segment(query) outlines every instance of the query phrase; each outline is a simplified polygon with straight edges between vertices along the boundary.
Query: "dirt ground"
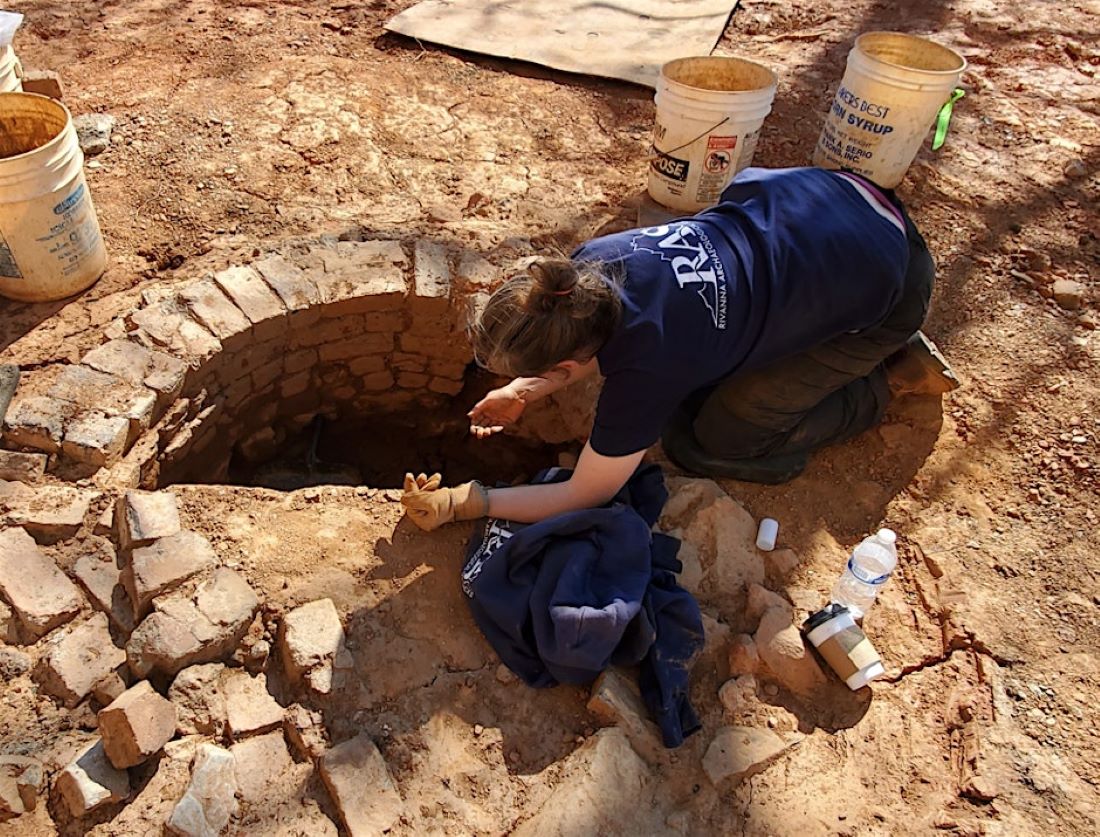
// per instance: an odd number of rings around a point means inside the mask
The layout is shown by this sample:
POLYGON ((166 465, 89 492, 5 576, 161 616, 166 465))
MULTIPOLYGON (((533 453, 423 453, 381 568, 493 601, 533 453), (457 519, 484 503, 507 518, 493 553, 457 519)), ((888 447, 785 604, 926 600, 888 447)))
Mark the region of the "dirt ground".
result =
MULTIPOLYGON (((716 698, 722 663, 701 664, 694 692, 708 726, 662 772, 653 793, 663 816, 649 833, 792 834, 1095 834, 1100 822, 1100 579, 1096 531, 1100 425, 1097 320, 1100 158, 1100 2, 909 2, 745 0, 718 46, 778 70, 781 88, 754 159, 765 166, 806 165, 854 35, 878 28, 932 34, 970 62, 948 142, 940 152, 923 151, 899 191, 937 258, 939 279, 927 329, 966 385, 942 401, 899 401, 881 428, 816 457, 802 478, 779 488, 724 484, 755 515, 781 521, 781 540, 802 558, 788 589, 821 600, 851 546, 880 524, 896 528, 902 543, 900 570, 866 627, 891 669, 869 706, 767 716, 808 735, 784 760, 725 793, 688 778, 723 715, 716 698), (1066 311, 1050 297, 1058 278, 1077 279, 1089 288, 1081 310, 1066 311), (976 759, 989 788, 966 787, 976 759)), ((572 245, 601 230, 634 224, 654 112, 648 90, 422 46, 384 33, 382 23, 413 0, 362 3, 165 0, 114 2, 31 0, 11 4, 29 16, 17 45, 26 66, 61 70, 74 113, 105 112, 118 118, 112 143, 87 172, 113 262, 105 278, 75 301, 33 306, 0 302, 0 359, 32 368, 79 359, 116 315, 137 306, 142 290, 187 279, 249 257, 274 240, 360 228, 389 235, 431 235, 499 260, 572 245)), ((291 604, 330 594, 344 613, 371 612, 349 630, 376 652, 382 693, 362 699, 336 732, 390 736, 402 794, 420 805, 407 833, 498 834, 545 801, 591 722, 580 689, 520 695, 495 678, 495 662, 460 605, 456 572, 426 572, 458 564, 466 530, 421 536, 392 514, 356 518, 352 492, 321 516, 316 502, 236 489, 224 496, 233 509, 192 509, 225 555, 234 550, 264 591, 291 604), (480 784, 480 804, 468 805, 447 781, 453 773, 480 784), (310 505, 271 530, 264 515, 286 503, 310 505), (475 743, 473 723, 497 738, 475 743)), ((100 825, 104 833, 142 833, 143 822, 100 825)))

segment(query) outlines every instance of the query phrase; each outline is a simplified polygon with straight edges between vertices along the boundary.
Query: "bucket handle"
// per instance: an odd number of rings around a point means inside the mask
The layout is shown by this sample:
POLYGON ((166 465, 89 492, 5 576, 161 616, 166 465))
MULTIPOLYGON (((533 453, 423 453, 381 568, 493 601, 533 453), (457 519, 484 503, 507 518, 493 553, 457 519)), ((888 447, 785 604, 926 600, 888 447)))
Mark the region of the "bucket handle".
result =
POLYGON ((937 116, 935 133, 931 147, 933 151, 937 151, 944 145, 951 120, 955 103, 965 96, 965 91, 961 88, 956 88, 949 99, 944 103, 937 116))
POLYGON ((693 144, 700 139, 730 121, 731 117, 727 116, 713 126, 707 129, 694 138, 672 149, 665 151, 658 150, 654 144, 653 149, 659 154, 670 155, 680 150, 693 144))

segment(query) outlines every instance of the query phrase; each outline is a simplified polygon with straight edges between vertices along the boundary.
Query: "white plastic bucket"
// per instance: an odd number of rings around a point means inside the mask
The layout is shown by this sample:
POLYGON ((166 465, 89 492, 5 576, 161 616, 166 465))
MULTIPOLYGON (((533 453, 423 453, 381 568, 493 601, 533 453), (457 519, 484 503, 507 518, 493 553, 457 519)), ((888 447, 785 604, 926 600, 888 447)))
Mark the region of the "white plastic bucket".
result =
POLYGON ((655 95, 656 117, 648 190, 654 200, 672 209, 694 212, 716 203, 721 192, 737 172, 750 165, 764 119, 770 113, 777 86, 777 75, 766 67, 740 58, 713 56, 684 58, 667 63, 662 68, 655 95))
POLYGON ((0 47, 0 92, 22 92, 22 68, 11 46, 0 47))
POLYGON ((100 277, 106 268, 107 258, 99 224, 84 177, 82 153, 69 111, 58 101, 36 94, 8 92, 0 94, 0 295, 22 301, 38 302, 62 299, 86 289, 100 277))
POLYGON ((844 168, 866 177, 882 187, 891 188, 899 184, 912 162, 940 109, 950 97, 966 67, 966 60, 951 49, 922 38, 895 32, 871 32, 859 36, 849 54, 845 73, 833 101, 813 156, 813 165, 829 168, 844 168))

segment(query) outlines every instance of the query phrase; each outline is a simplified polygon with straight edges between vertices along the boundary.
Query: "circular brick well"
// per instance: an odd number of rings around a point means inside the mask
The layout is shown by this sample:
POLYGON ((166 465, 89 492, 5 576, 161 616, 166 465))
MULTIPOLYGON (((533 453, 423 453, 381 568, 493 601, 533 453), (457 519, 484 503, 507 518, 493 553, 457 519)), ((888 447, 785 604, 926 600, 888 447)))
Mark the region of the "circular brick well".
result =
POLYGON ((277 252, 198 280, 144 292, 141 306, 109 327, 106 341, 76 363, 27 376, 5 422, 4 446, 48 454, 51 471, 68 478, 92 476, 102 485, 153 488, 179 482, 231 482, 289 489, 322 482, 354 482, 381 487, 397 485, 404 469, 443 470, 448 481, 474 478, 511 481, 555 462, 557 445, 580 438, 585 422, 565 418, 554 401, 532 412, 525 437, 500 437, 480 442, 469 437, 465 412, 496 380, 476 368, 465 333, 468 314, 500 271, 473 252, 455 253, 437 241, 323 241, 289 245, 277 252))

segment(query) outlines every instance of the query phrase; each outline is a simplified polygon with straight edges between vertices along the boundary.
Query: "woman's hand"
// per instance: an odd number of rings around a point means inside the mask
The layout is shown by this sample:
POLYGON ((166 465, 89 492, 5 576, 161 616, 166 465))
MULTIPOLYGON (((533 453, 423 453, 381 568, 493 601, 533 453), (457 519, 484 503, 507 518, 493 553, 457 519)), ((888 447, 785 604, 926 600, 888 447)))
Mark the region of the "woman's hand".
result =
POLYGON ((500 432, 517 421, 521 416, 527 403, 513 383, 489 392, 468 414, 471 422, 471 434, 480 439, 485 438, 500 432))
POLYGON ((405 477, 401 501, 410 520, 422 530, 431 531, 453 521, 473 520, 488 515, 488 492, 479 482, 469 482, 453 488, 441 487, 442 477, 437 473, 430 476, 423 474, 416 476, 408 472, 405 477))

